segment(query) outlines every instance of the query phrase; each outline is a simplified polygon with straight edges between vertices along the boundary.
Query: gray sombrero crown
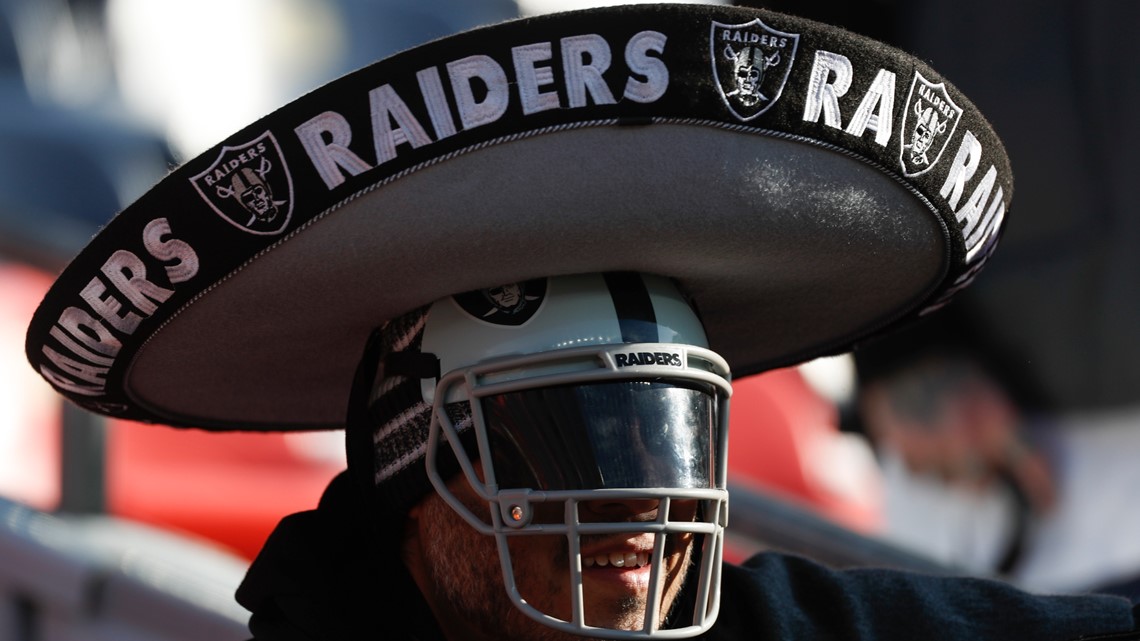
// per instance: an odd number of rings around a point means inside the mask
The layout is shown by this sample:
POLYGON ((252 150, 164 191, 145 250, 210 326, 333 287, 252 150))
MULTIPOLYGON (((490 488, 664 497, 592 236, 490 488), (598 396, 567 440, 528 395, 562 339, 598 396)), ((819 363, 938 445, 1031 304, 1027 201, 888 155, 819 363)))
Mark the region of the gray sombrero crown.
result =
POLYGON ((610 7, 522 19, 461 33, 400 53, 345 76, 266 116, 176 170, 109 223, 61 274, 31 322, 26 349, 31 363, 58 391, 85 408, 122 418, 211 429, 292 430, 342 427, 354 367, 371 329, 388 319, 453 293, 547 275, 625 269, 674 277, 702 314, 711 343, 740 376, 850 349, 857 342, 938 307, 971 281, 996 245, 1012 191, 1010 169, 1000 141, 972 104, 934 70, 912 56, 839 29, 782 14, 737 7, 668 4, 610 7))

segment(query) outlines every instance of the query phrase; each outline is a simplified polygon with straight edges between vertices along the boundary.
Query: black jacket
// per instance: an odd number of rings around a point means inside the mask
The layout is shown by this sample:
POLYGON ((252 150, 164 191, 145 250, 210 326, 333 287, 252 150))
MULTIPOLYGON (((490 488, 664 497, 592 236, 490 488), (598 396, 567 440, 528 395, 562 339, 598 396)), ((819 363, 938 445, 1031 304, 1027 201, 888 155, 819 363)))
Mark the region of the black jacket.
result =
MULTIPOLYGON (((1110 596, 1035 596, 998 581, 945 577, 878 569, 834 570, 800 557, 763 552, 740 566, 726 565, 723 572, 721 613, 715 627, 701 639, 714 640, 764 639, 860 641, 935 641, 1140 639, 1136 613, 1127 599, 1110 596)), ((362 520, 345 475, 334 480, 317 509, 284 518, 252 566, 236 597, 252 614, 250 628, 256 641, 301 641, 357 639, 366 631, 382 632, 385 639, 442 640, 429 608, 397 556, 396 536, 374 535, 362 520)))

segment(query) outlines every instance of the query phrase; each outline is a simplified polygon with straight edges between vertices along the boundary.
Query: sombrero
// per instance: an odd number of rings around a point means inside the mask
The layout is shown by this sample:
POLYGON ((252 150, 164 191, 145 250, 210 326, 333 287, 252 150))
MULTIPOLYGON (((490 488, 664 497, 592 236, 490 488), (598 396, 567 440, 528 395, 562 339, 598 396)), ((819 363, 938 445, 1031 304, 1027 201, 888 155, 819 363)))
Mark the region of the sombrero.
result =
POLYGON ((343 76, 260 119, 174 171, 109 222, 61 274, 32 319, 25 349, 32 366, 65 397, 90 410, 126 419, 214 430, 301 430, 342 428, 354 369, 371 329, 413 308, 455 293, 543 276, 621 270, 660 274, 675 279, 700 313, 713 348, 742 376, 848 350, 862 341, 936 309, 973 279, 998 242, 1012 190, 1010 169, 1001 142, 972 104, 938 73, 910 55, 831 26, 768 11, 717 5, 642 4, 551 14, 483 27, 424 44, 343 76))

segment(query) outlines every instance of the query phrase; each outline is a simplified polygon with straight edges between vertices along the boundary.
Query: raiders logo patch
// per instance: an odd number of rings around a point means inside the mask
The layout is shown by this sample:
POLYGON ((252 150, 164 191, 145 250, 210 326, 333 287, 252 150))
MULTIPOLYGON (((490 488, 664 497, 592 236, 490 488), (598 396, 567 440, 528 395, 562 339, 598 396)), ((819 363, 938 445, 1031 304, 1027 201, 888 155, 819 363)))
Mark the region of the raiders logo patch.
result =
POLYGON ((277 140, 267 131, 256 139, 236 147, 224 146, 213 164, 203 172, 191 177, 190 181, 201 196, 221 217, 237 227, 254 234, 271 235, 281 233, 286 227, 292 214, 293 196, 292 180, 277 140))
POLYGON ((542 278, 519 282, 511 283, 460 294, 453 297, 457 304, 466 312, 477 319, 496 325, 517 326, 524 324, 538 311, 544 301, 547 288, 547 279, 542 278))
POLYGON ((613 354, 616 366, 619 368, 642 365, 660 365, 680 368, 684 367, 684 361, 680 352, 618 352, 613 354))
POLYGON ((768 109, 779 99, 790 72, 798 48, 799 34, 781 32, 765 25, 759 18, 744 24, 728 25, 713 21, 710 30, 710 49, 713 71, 722 99, 733 115, 741 121, 754 119, 768 109))
POLYGON ((905 175, 911 177, 920 175, 931 169, 938 161, 957 127, 963 111, 949 96, 944 83, 932 83, 916 71, 903 112, 903 132, 901 138, 900 161, 905 175))

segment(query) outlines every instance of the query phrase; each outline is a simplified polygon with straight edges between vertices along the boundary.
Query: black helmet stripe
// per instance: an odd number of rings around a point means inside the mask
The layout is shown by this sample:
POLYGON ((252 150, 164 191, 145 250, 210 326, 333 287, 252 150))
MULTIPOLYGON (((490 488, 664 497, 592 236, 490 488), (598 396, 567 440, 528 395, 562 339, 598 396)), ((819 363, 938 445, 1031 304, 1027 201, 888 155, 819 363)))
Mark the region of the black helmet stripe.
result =
POLYGON ((619 324, 623 342, 628 343, 660 342, 657 322, 650 294, 641 276, 633 272, 610 272, 603 275, 612 299, 619 324))

